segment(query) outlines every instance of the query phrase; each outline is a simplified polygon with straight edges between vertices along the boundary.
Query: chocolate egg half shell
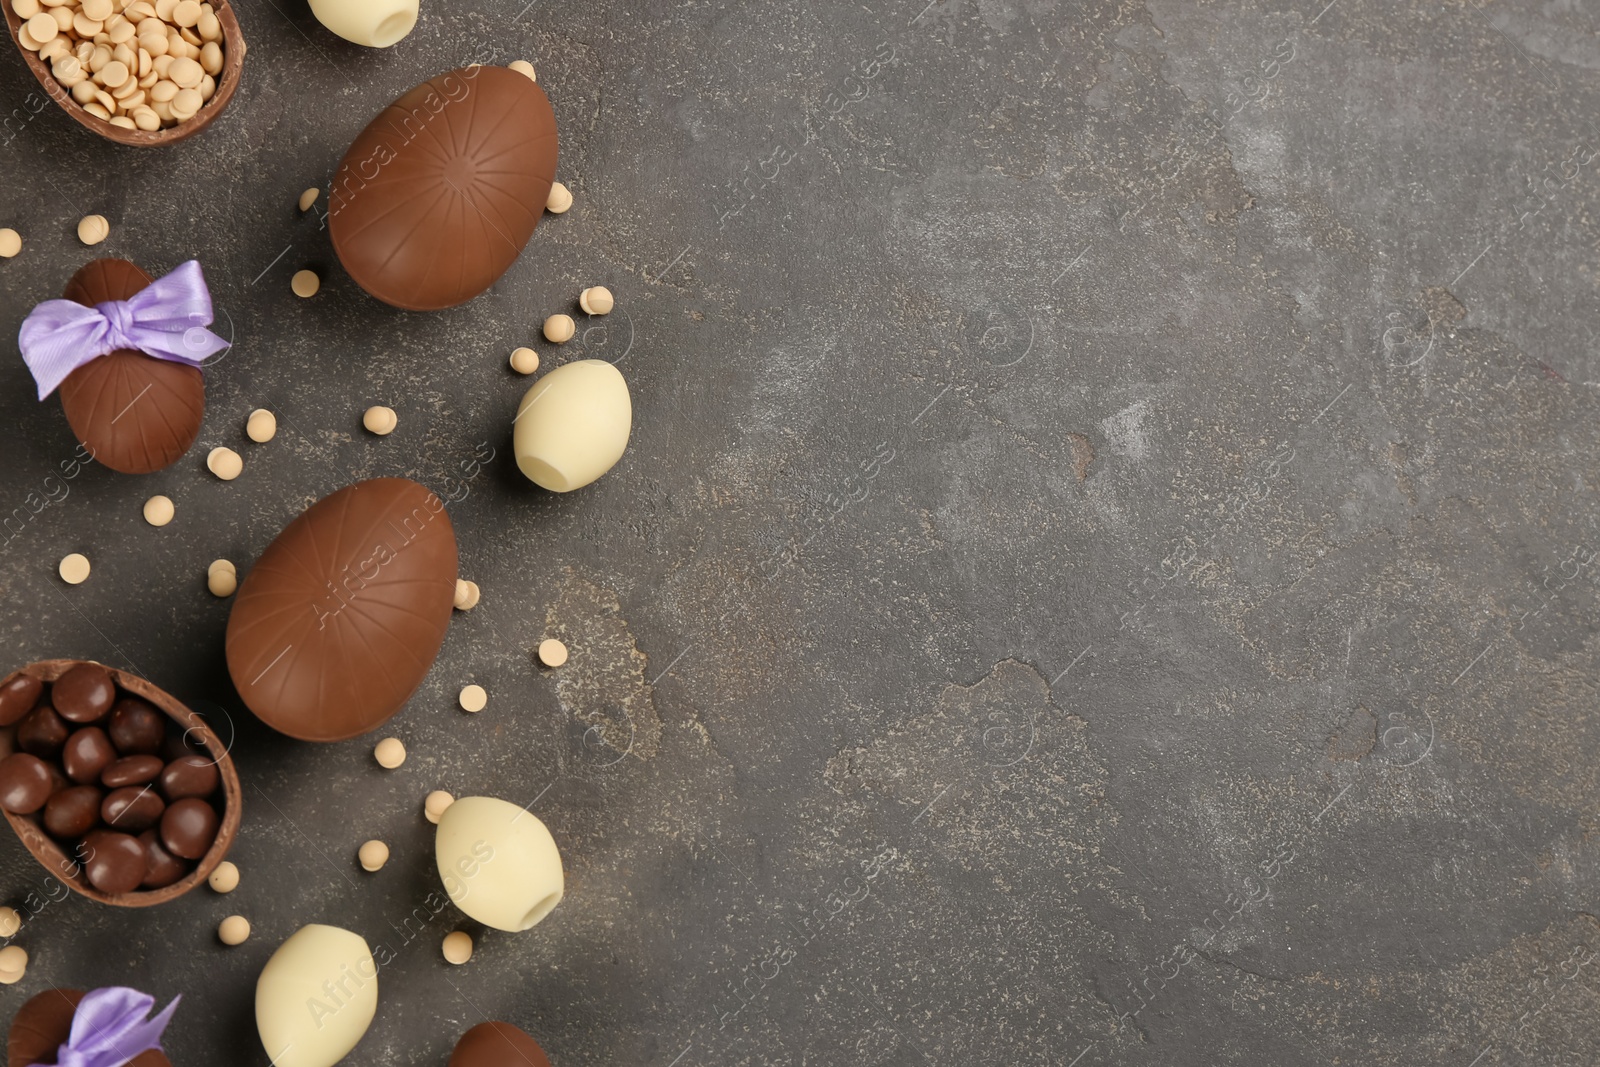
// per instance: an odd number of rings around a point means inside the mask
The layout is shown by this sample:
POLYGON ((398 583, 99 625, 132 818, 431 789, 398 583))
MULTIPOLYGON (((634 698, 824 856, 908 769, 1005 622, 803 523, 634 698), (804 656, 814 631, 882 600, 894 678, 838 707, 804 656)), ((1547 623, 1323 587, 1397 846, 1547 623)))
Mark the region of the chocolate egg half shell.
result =
MULTIPOLYGON (((94 359, 73 371, 58 388, 67 423, 95 460, 115 471, 134 474, 151 473, 171 465, 188 451, 200 432, 205 406, 203 375, 198 368, 125 349, 94 359)), ((88 307, 109 300, 126 300, 150 284, 153 279, 133 263, 119 259, 100 259, 87 264, 71 278, 63 297, 88 307)))
POLYGON ((553 111, 542 89, 521 73, 497 66, 473 66, 434 77, 393 102, 356 138, 337 171, 330 194, 329 227, 334 250, 353 280, 379 300, 407 310, 437 310, 461 304, 488 289, 518 258, 541 217, 557 166, 557 136, 553 111))
MULTIPOLYGON (((68 1040, 77 1005, 86 995, 86 991, 74 989, 48 989, 30 998, 18 1011, 10 1027, 7 1043, 7 1067, 31 1067, 35 1064, 56 1063, 59 1047, 68 1040)), ((128 1061, 128 1067, 171 1067, 170 1061, 161 1051, 152 1049, 143 1052, 128 1061)))
POLYGON ((446 1067, 550 1067, 549 1060, 533 1038, 517 1027, 501 1021, 488 1021, 472 1027, 459 1040, 446 1067))
POLYGON ((238 590, 227 627, 225 650, 230 674, 242 699, 259 718, 281 732, 306 741, 338 741, 371 731, 397 713, 421 683, 441 647, 452 613, 458 562, 456 537, 442 501, 428 489, 405 478, 382 478, 355 483, 313 504, 269 545, 238 590))

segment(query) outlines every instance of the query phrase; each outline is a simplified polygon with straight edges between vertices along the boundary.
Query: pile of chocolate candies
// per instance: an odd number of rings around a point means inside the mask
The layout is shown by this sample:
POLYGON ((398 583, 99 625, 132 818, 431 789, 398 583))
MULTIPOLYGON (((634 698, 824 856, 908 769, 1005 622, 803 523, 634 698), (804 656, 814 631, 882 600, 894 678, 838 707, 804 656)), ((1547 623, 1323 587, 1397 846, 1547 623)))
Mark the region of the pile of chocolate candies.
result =
POLYGON ((81 868, 90 885, 109 895, 162 888, 181 880, 209 850, 219 830, 220 776, 215 760, 186 746, 175 722, 145 700, 118 689, 108 669, 85 662, 69 669, 52 685, 21 675, 0 688, 0 727, 13 726, 16 751, 0 761, 0 808, 20 816, 38 815, 41 826, 81 868))

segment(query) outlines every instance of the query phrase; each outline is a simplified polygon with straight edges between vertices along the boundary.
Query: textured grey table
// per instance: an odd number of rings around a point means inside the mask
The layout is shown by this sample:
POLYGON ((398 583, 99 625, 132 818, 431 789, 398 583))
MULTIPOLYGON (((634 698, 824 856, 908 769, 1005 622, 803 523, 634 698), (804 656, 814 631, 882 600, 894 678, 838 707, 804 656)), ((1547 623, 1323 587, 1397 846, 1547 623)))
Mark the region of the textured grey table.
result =
MULTIPOLYGON (((391 949, 376 1025, 349 1063, 442 1065, 458 1033, 489 1016, 515 1021, 571 1065, 940 1064, 1592 1065, 1600 1056, 1597 884, 1597 380, 1600 44, 1593 4, 1495 0, 1220 3, 598 4, 429 4, 413 37, 380 54, 332 39, 297 0, 243 0, 247 79, 231 110, 205 136, 163 152, 115 150, 47 106, 16 56, 1 60, 0 222, 24 231, 23 256, 0 264, 5 336, 91 255, 72 236, 85 212, 112 220, 105 250, 161 271, 199 255, 237 346, 211 373, 202 442, 175 468, 143 479, 91 469, 5 536, 0 571, 7 664, 73 654, 132 668, 210 711, 247 779, 241 889, 129 915, 75 899, 46 905, 18 937, 34 958, 26 980, 0 994, 5 1011, 48 984, 130 984, 185 998, 169 1041, 175 1064, 262 1064, 250 1007, 256 973, 279 940, 311 920, 346 926, 391 949), (380 772, 365 740, 315 747, 273 735, 237 704, 221 659, 227 605, 203 589, 212 557, 248 563, 306 503, 363 476, 405 474, 441 490, 481 445, 495 455, 452 507, 465 573, 485 591, 392 731, 411 748, 403 770, 380 772), (494 292, 445 314, 398 314, 366 297, 339 270, 320 225, 292 208, 382 105, 421 79, 467 61, 530 58, 555 105, 574 210, 548 219, 494 292), (634 392, 636 432, 622 465, 592 488, 557 498, 525 483, 509 458, 509 419, 526 384, 504 362, 585 284, 614 289, 618 312, 543 359, 617 359, 634 392), (567 858, 568 898, 530 934, 486 933, 424 903, 437 886, 419 802, 433 788, 533 802, 567 858), (438 941, 458 926, 482 934, 470 966, 447 967, 438 941), (244 477, 221 484, 202 465, 219 442, 245 454, 244 477), (241 426, 256 405, 279 412, 278 440, 252 447, 241 426), (561 672, 540 672, 529 649, 553 633, 574 650, 561 672), (354 851, 375 835, 395 849, 381 875, 362 874, 354 851), (89 583, 65 588, 54 563, 74 549, 95 562, 89 583), (237 910, 255 926, 241 949, 215 943, 216 922, 237 910), (359 417, 375 401, 399 411, 399 432, 373 439, 359 417), (155 491, 177 501, 177 522, 151 530, 139 507, 155 491), (327 279, 315 300, 291 296, 289 276, 310 265, 327 279), (454 709, 468 680, 491 693, 482 715, 454 709)), ((0 363, 0 512, 15 514, 74 448, 57 403, 37 404, 16 351, 0 363)), ((0 891, 19 906, 44 877, 19 847, 3 847, 0 891)))

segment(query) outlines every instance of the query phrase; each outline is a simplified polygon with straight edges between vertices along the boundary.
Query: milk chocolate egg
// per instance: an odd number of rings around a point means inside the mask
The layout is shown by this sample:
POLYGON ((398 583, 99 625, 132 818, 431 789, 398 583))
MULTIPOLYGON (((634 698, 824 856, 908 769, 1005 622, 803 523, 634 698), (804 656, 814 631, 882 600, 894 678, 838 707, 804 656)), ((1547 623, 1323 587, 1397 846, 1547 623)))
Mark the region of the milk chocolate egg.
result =
POLYGON ((361 482, 340 490, 311 506, 268 546, 236 593, 226 633, 226 659, 236 689, 253 712, 274 729, 303 740, 338 741, 373 730, 398 711, 421 683, 441 647, 452 612, 457 572, 457 542, 442 500, 421 485, 406 479, 386 478, 361 482))
POLYGON ((256 986, 255 1011, 260 1040, 275 1067, 329 1067, 345 1057, 359 1042, 375 1017, 378 992, 378 968, 364 939, 351 931, 313 923, 302 928, 284 942, 263 967, 256 986))
MULTIPOLYGON (((7 1067, 31 1067, 35 1064, 56 1062, 59 1047, 69 1039, 74 1014, 78 1004, 85 996, 85 991, 73 989, 49 989, 35 995, 19 1008, 9 1031, 6 1056, 7 1067)), ((145 1050, 129 1061, 127 1067, 171 1067, 170 1061, 160 1050, 145 1050)))
POLYGON ((542 214, 555 172, 558 145, 553 111, 542 89, 519 72, 496 66, 474 66, 437 76, 395 100, 356 138, 337 171, 330 195, 329 226, 333 247, 350 276, 374 297, 408 310, 435 310, 459 305, 489 288, 521 254, 542 214))
POLYGON ((472 1027, 459 1040, 446 1067, 551 1067, 548 1059, 533 1038, 515 1026, 504 1022, 490 1021, 472 1027))
MULTIPOLYGON (((58 387, 62 405, 71 429, 97 462, 122 473, 150 473, 169 466, 188 451, 200 431, 205 407, 203 376, 198 368, 124 349, 92 360, 73 371, 58 387)), ((150 276, 126 259, 100 259, 87 264, 70 280, 63 297, 88 307, 109 300, 127 300, 152 282, 150 276)))

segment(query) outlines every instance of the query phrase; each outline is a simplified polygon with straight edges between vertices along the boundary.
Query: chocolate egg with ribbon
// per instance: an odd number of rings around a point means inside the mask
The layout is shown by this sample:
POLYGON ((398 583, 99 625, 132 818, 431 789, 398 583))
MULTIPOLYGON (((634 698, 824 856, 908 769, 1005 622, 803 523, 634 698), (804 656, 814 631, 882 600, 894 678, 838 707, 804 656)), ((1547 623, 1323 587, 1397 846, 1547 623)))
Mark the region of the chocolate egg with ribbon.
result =
POLYGON ((160 1046, 160 1038, 178 1004, 178 997, 152 1019, 148 1017, 155 1002, 153 997, 128 987, 109 987, 86 992, 75 989, 49 989, 34 996, 20 1007, 8 1032, 6 1067, 33 1067, 37 1064, 72 1064, 81 1067, 172 1067, 160 1046))
POLYGON ((122 473, 149 473, 168 467, 186 453, 198 436, 205 408, 202 366, 229 344, 205 328, 213 321, 212 304, 199 264, 191 259, 157 281, 126 259, 100 259, 86 265, 68 282, 63 298, 36 305, 21 327, 18 343, 43 399, 58 388, 69 425, 87 452, 105 466, 122 473))

